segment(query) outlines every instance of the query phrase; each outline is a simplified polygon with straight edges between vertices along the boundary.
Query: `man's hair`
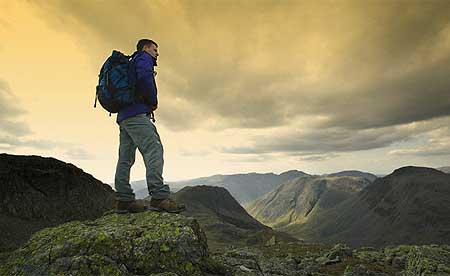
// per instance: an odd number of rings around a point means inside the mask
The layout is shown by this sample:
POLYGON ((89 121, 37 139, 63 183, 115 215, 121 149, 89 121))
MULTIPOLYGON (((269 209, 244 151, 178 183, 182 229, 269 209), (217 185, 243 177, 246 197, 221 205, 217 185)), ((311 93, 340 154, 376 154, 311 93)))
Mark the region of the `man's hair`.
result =
POLYGON ((144 47, 145 46, 150 44, 154 44, 157 48, 158 47, 157 43, 150 39, 140 39, 137 44, 136 47, 137 51, 142 51, 144 47))

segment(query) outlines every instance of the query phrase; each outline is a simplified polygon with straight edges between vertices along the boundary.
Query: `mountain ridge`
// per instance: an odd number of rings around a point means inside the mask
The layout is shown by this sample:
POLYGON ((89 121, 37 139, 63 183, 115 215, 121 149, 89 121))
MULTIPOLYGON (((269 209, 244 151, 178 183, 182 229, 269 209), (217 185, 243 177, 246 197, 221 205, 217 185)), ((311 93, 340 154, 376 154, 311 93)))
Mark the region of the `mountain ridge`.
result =
POLYGON ((312 218, 305 224, 288 226, 283 229, 279 229, 310 241, 320 241, 330 243, 337 241, 344 242, 352 246, 377 246, 407 244, 450 243, 450 183, 450 175, 432 168, 411 166, 406 166, 397 169, 387 176, 377 179, 358 193, 325 212, 312 218))
POLYGON ((186 209, 183 213, 184 216, 190 216, 196 218, 205 231, 208 238, 208 244, 213 250, 229 244, 251 245, 260 244, 264 244, 269 240, 273 238, 277 240, 290 241, 297 241, 288 234, 278 232, 263 224, 251 216, 237 201, 226 188, 222 187, 202 185, 196 186, 188 186, 177 192, 172 196, 176 201, 186 205, 186 209))
POLYGON ((33 233, 45 227, 53 226, 71 220, 95 219, 113 207, 114 195, 112 188, 72 164, 61 161, 52 157, 44 157, 33 155, 14 155, 3 153, 0 156, 0 218, 2 222, 0 226, 0 249, 15 248, 24 242, 33 233))
MULTIPOLYGON (((208 177, 203 177, 187 180, 175 182, 166 182, 174 193, 185 186, 190 186, 203 185, 225 187, 240 204, 245 203, 255 199, 260 196, 270 191, 284 181, 307 174, 297 170, 290 170, 279 174, 271 173, 255 173, 257 172, 224 175, 219 174, 208 177)), ((149 195, 146 187, 136 191, 137 198, 143 198, 149 195)), ((137 182, 132 182, 132 186, 140 186, 144 184, 146 180, 142 180, 137 182)))
POLYGON ((317 212, 321 209, 331 208, 339 202, 347 198, 352 194, 355 193, 370 184, 370 181, 363 177, 347 176, 328 176, 310 175, 296 178, 285 182, 272 191, 245 206, 249 213, 262 222, 275 228, 288 225, 292 223, 303 223, 308 220, 308 216, 312 213, 317 212))

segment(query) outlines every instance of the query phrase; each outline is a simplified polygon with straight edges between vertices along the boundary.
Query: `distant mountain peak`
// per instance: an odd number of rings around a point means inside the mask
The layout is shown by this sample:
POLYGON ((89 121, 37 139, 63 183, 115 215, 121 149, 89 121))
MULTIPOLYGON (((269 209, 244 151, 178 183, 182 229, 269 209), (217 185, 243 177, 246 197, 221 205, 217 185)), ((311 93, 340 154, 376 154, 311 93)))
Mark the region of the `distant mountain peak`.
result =
POLYGON ((289 170, 281 173, 279 174, 280 176, 287 175, 298 174, 302 174, 306 175, 306 173, 305 172, 293 169, 294 170, 289 170))
POLYGON ((432 173, 432 174, 439 173, 443 173, 443 172, 433 168, 417 166, 405 166, 394 170, 391 176, 397 176, 406 175, 411 176, 412 174, 417 175, 415 174, 432 173))
POLYGON ((254 225, 258 225, 257 221, 250 217, 245 210, 236 200, 229 192, 226 188, 217 186, 199 185, 195 186, 187 186, 182 189, 175 194, 176 198, 188 204, 199 204, 206 208, 211 210, 216 213, 220 214, 224 213, 231 214, 231 213, 240 214, 239 216, 244 215, 246 220, 250 219, 254 225))
POLYGON ((345 171, 334 172, 336 173, 324 174, 327 176, 348 176, 359 177, 363 177, 372 182, 377 178, 377 176, 371 173, 361 171, 357 170, 343 170, 345 171))
MULTIPOLYGON (((194 186, 203 185, 219 187, 225 187, 230 193, 241 205, 252 201, 268 192, 269 192, 285 181, 299 177, 307 174, 303 172, 295 170, 290 170, 279 175, 274 173, 258 173, 254 172, 228 175, 218 175, 207 177, 196 178, 194 179, 167 183, 172 191, 176 192, 187 186, 194 186)), ((140 181, 139 183, 133 183, 134 186, 143 187, 135 192, 138 198, 144 198, 149 195, 146 186, 144 181, 140 181)))

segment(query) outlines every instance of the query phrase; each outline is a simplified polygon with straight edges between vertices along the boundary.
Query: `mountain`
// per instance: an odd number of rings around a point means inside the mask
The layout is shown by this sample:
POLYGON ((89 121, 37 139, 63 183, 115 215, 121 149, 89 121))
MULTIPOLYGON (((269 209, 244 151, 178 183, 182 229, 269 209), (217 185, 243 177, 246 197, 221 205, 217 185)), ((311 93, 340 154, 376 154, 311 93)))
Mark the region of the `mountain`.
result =
POLYGON ((265 224, 276 228, 292 224, 305 223, 312 216, 334 207, 337 204, 343 201, 370 184, 369 180, 363 177, 347 176, 312 176, 308 175, 293 179, 282 184, 272 191, 253 202, 246 205, 247 211, 257 219, 265 224))
POLYGON ((358 171, 356 170, 345 170, 347 171, 343 171, 329 174, 325 174, 325 176, 348 176, 361 177, 365 178, 371 182, 372 182, 377 178, 379 178, 375 175, 370 173, 358 171))
POLYGON ((450 166, 444 166, 446 167, 442 167, 436 168, 436 169, 448 174, 450 174, 450 166))
POLYGON ((282 230, 309 241, 318 241, 332 243, 337 241, 346 243, 352 246, 377 246, 407 244, 428 244, 432 243, 445 244, 450 244, 450 175, 432 168, 409 166, 397 169, 392 173, 382 178, 378 178, 371 184, 358 193, 325 212, 319 213, 313 216, 305 224, 289 225, 282 230))
MULTIPOLYGON (((300 176, 307 175, 307 174, 301 171, 291 170, 282 173, 278 175, 273 173, 266 173, 264 174, 256 173, 225 175, 215 175, 208 177, 203 177, 189 180, 173 182, 167 182, 172 191, 176 192, 186 186, 193 186, 202 185, 223 187, 226 188, 237 201, 242 204, 252 201, 277 187, 277 186, 286 181, 300 176)), ((149 195, 146 188, 140 190, 136 190, 136 194, 137 198, 143 198, 149 195)), ((133 187, 140 185, 141 181, 132 182, 133 187)))
POLYGON ((275 236, 276 240, 293 241, 297 240, 286 233, 279 233, 262 224, 247 213, 245 209, 241 206, 225 188, 204 185, 185 187, 173 195, 175 201, 186 204, 186 210, 182 214, 185 216, 190 216, 196 218, 206 233, 208 240, 208 245, 213 249, 226 245, 233 244, 259 244, 264 243, 275 236))
POLYGON ((114 199, 114 193, 110 186, 96 179, 91 175, 71 164, 52 158, 33 156, 13 155, 2 153, 0 157, 0 233, 0 250, 4 250, 14 248, 21 244, 29 238, 31 234, 45 227, 56 225, 71 220, 93 219, 99 217, 106 211, 112 208, 114 199))

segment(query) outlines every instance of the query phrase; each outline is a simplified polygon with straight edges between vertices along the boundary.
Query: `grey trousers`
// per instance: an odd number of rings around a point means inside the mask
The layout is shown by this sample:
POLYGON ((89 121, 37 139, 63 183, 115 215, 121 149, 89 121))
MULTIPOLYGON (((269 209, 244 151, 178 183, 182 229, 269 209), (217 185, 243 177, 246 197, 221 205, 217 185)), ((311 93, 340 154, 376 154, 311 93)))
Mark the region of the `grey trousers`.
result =
POLYGON ((146 169, 146 180, 149 193, 153 198, 168 198, 170 194, 170 190, 169 186, 164 184, 162 175, 164 162, 163 155, 163 147, 158 133, 156 127, 146 114, 144 113, 119 121, 120 136, 119 155, 116 169, 115 178, 115 182, 116 196, 118 200, 127 201, 135 200, 135 195, 129 182, 130 178, 130 171, 135 161, 136 148, 138 148, 143 157, 146 169))

